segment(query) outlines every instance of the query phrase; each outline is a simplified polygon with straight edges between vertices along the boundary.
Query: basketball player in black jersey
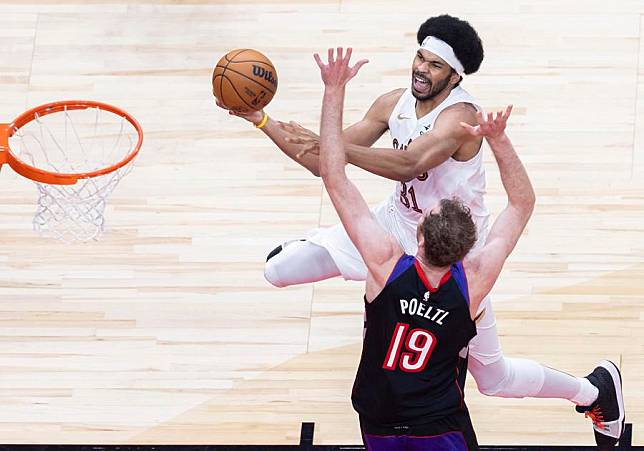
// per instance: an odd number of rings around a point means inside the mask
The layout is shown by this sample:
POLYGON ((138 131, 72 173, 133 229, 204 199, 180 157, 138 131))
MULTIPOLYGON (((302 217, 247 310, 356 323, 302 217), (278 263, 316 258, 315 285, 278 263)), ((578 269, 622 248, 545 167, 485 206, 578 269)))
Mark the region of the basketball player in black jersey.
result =
MULTIPOLYGON (((508 205, 498 216, 482 248, 469 252, 476 240, 476 229, 468 210, 458 199, 445 199, 424 214, 417 228, 418 251, 415 256, 405 255, 398 241, 379 225, 371 213, 364 199, 345 173, 346 158, 342 135, 342 115, 345 85, 367 61, 363 59, 350 68, 351 49, 337 48, 337 54, 329 48, 327 65, 315 54, 325 87, 320 130, 320 175, 342 223, 368 268, 365 292, 366 328, 361 359, 352 394, 353 406, 359 414, 364 442, 368 450, 461 450, 477 448, 476 439, 463 398, 462 359, 468 342, 476 333, 475 317, 479 304, 492 288, 507 258, 516 244, 534 208, 535 195, 526 171, 504 131, 511 107, 495 116, 477 113, 478 126, 461 124, 471 135, 485 138, 493 151, 508 198, 508 205)), ((599 388, 599 397, 594 407, 597 411, 623 417, 620 383, 604 373, 612 364, 608 363, 589 375, 599 388)))

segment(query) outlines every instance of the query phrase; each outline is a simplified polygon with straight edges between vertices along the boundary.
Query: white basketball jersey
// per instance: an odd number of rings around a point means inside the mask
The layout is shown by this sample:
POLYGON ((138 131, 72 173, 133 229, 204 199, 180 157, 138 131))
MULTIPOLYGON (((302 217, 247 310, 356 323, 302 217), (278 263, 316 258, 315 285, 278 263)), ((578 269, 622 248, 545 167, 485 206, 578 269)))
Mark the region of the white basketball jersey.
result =
MULTIPOLYGON (((458 161, 450 157, 447 161, 408 182, 397 182, 396 191, 391 198, 400 217, 415 226, 425 210, 434 208, 441 199, 457 197, 469 207, 474 221, 479 232, 479 243, 487 234, 489 213, 483 201, 486 186, 485 173, 482 161, 482 150, 468 161, 458 161)), ((461 102, 472 104, 477 110, 481 110, 475 98, 459 86, 453 89, 447 98, 425 116, 417 118, 415 109, 416 100, 409 88, 402 94, 389 119, 389 128, 393 141, 393 148, 404 151, 415 138, 431 131, 438 116, 447 107, 461 102)))

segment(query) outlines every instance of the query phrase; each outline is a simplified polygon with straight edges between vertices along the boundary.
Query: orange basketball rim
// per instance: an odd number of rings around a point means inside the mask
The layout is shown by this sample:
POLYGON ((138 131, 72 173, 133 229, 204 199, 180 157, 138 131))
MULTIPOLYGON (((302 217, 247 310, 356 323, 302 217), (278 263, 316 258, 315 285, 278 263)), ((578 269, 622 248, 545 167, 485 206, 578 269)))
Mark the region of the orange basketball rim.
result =
POLYGON ((80 179, 93 178, 110 173, 122 167, 135 158, 141 148, 143 137, 142 128, 136 119, 122 109, 102 102, 83 100, 67 100, 48 103, 35 107, 23 113, 10 123, 6 124, 0 124, 0 167, 6 163, 17 173, 36 182, 58 185, 73 185, 80 179), (22 160, 10 147, 10 139, 26 125, 51 114, 86 109, 95 109, 110 113, 121 118, 128 123, 135 129, 138 139, 127 154, 117 162, 86 172, 59 172, 47 170, 29 164, 22 160))

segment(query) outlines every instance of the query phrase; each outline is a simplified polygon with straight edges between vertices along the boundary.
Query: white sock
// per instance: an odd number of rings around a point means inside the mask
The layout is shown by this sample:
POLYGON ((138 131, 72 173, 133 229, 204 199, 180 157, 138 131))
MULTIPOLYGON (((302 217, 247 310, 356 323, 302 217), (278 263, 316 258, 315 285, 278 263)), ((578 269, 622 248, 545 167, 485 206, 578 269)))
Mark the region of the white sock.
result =
POLYGON ((536 397, 543 398, 562 398, 567 399, 578 405, 589 405, 597 399, 598 391, 587 379, 576 377, 571 375, 548 367, 544 367, 545 374, 543 386, 536 397))
POLYGON ((578 392, 570 400, 574 403, 581 406, 588 406, 592 404, 597 398, 599 393, 598 388, 593 385, 588 379, 584 378, 577 378, 580 383, 580 388, 578 392))

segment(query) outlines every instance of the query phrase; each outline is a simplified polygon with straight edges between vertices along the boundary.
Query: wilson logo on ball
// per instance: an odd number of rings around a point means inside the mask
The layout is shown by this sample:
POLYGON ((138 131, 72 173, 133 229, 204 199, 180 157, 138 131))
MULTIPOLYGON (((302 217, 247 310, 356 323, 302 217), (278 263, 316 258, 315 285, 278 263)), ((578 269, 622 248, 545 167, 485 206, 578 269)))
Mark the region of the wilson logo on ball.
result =
POLYGON ((252 68, 253 75, 257 77, 262 78, 270 83, 275 86, 277 85, 277 82, 272 72, 265 69, 265 68, 255 65, 253 65, 252 68))

